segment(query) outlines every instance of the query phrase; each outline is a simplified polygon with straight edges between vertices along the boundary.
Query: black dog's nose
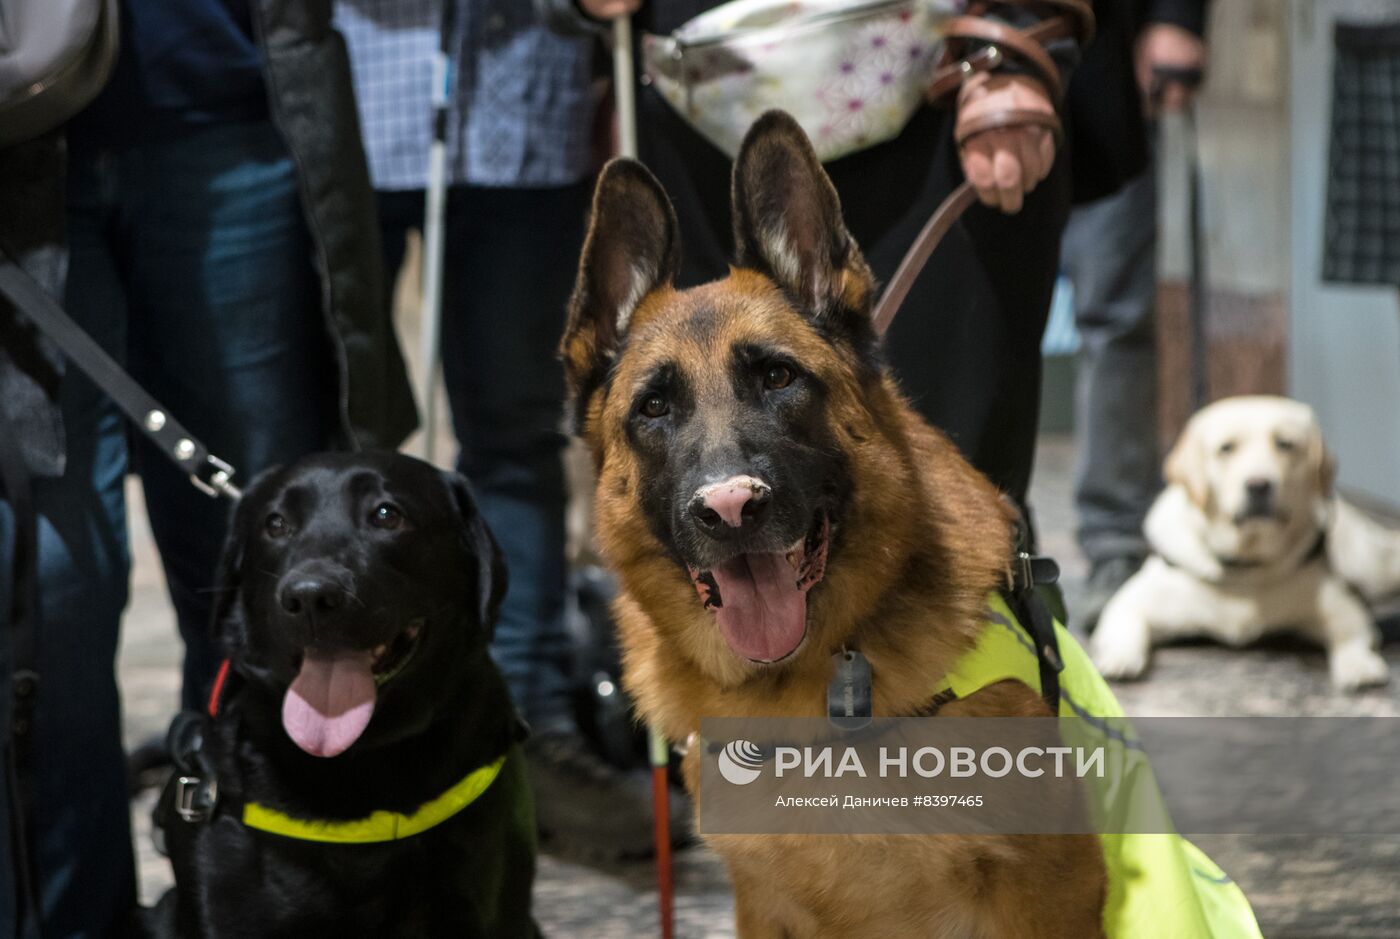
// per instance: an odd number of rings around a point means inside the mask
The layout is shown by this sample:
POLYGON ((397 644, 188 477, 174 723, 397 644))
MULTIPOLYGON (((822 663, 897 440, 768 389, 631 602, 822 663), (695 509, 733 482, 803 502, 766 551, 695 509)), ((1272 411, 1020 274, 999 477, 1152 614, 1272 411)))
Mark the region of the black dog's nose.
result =
POLYGON ((342 586, 332 581, 318 577, 306 576, 294 579, 280 587, 278 597, 280 604, 285 611, 292 614, 312 613, 314 615, 322 615, 335 612, 345 606, 346 592, 342 586))
POLYGON ((749 534, 761 527, 770 513, 772 502, 772 490, 764 481, 751 476, 734 476, 719 482, 703 486, 695 492, 688 505, 688 512, 701 531, 714 538, 723 539, 749 534))

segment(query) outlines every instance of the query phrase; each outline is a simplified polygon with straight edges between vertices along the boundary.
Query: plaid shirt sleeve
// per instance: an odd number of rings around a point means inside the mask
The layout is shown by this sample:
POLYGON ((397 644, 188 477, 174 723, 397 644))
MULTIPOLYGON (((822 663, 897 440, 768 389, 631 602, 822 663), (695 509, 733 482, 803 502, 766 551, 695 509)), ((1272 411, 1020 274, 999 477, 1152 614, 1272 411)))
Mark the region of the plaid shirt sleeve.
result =
MULTIPOLYGON (((589 91, 592 41, 555 35, 538 24, 534 4, 523 0, 446 0, 457 4, 451 46, 453 56, 450 111, 448 125, 448 183, 510 187, 551 187, 575 182, 591 170, 592 103, 589 91)), ((335 20, 349 47, 366 148, 375 187, 384 191, 425 188, 432 120, 431 109, 432 59, 438 46, 443 11, 442 0, 338 0, 335 20)))

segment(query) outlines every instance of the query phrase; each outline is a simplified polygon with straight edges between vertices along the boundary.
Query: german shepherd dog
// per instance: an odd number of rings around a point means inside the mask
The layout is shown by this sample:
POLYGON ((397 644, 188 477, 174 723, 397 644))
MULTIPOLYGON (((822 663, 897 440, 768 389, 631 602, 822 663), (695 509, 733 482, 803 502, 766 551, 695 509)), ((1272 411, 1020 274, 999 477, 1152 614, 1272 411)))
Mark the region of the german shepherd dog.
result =
MULTIPOLYGON (((614 159, 601 174, 561 350, 570 386, 573 420, 597 464, 597 538, 622 587, 615 610, 624 651, 624 681, 643 719, 677 742, 697 733, 701 717, 824 716, 833 655, 845 646, 861 649, 872 665, 875 716, 912 715, 924 709, 938 680, 976 640, 988 594, 1006 583, 1015 520, 994 487, 911 409, 883 364, 869 319, 876 284, 843 221, 837 195, 800 127, 786 114, 770 111, 751 128, 734 166, 732 196, 736 257, 728 277, 683 291, 672 286, 680 249, 674 212, 657 180, 637 162, 614 159)), ((725 858, 734 886, 741 937, 920 936, 1074 939, 1100 938, 1107 879, 1097 836, 818 836, 726 835, 706 839, 725 858)), ((962 716, 1050 715, 1040 695, 1023 683, 1003 682, 946 705, 939 713, 962 716)), ((685 758, 686 783, 698 800, 698 747, 685 758)))

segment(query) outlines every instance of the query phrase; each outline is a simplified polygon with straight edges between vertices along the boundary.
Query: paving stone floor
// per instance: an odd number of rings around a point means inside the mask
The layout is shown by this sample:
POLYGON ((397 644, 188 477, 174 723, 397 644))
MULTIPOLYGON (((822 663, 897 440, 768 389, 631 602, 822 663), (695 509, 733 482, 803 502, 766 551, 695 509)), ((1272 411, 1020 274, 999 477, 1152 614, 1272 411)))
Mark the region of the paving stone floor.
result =
MULTIPOLYGON (((1268 939, 1393 939, 1400 936, 1400 836, 1331 838, 1234 836, 1196 836, 1195 840, 1246 889, 1268 939)), ((1159 651, 1149 681, 1118 688, 1124 706, 1134 715, 1400 714, 1400 683, 1350 699, 1329 691, 1322 653, 1290 644, 1236 653, 1208 646, 1187 646, 1159 651)), ((537 917, 548 936, 566 939, 610 939, 654 934, 655 902, 650 865, 598 868, 547 856, 542 859, 536 894, 537 917)), ((120 671, 125 697, 125 728, 129 743, 163 731, 176 698, 178 645, 151 544, 139 507, 133 510, 136 569, 132 604, 126 619, 120 671)), ((1085 565, 1073 546, 1070 492, 1073 445, 1063 437, 1043 440, 1034 491, 1044 549, 1061 560, 1071 601, 1085 565)), ((677 935, 689 939, 717 939, 733 936, 732 903, 721 863, 703 848, 682 851, 678 859, 677 935)), ((151 849, 148 820, 150 795, 134 803, 143 897, 148 903, 170 884, 168 865, 151 849)), ((1389 642, 1386 658, 1400 675, 1400 641, 1389 642)))

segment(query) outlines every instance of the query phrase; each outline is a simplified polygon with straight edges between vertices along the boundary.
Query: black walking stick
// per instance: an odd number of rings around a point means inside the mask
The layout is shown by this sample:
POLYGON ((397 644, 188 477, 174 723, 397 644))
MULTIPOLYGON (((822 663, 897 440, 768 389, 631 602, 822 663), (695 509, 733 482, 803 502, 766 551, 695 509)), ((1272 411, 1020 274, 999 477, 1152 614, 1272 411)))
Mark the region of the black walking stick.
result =
MULTIPOLYGON (((1209 337, 1207 325, 1206 266, 1205 248, 1202 236, 1201 197, 1201 178, 1197 120, 1193 101, 1182 110, 1182 123, 1186 138, 1184 148, 1186 162, 1187 208, 1187 229, 1189 261, 1189 317, 1191 341, 1190 375, 1191 379, 1191 408, 1194 413, 1210 401, 1209 382, 1209 337)), ((1154 110, 1160 107, 1166 89, 1175 83, 1190 93, 1199 87, 1204 77, 1203 70, 1192 68, 1154 67, 1152 74, 1151 98, 1154 110)))

